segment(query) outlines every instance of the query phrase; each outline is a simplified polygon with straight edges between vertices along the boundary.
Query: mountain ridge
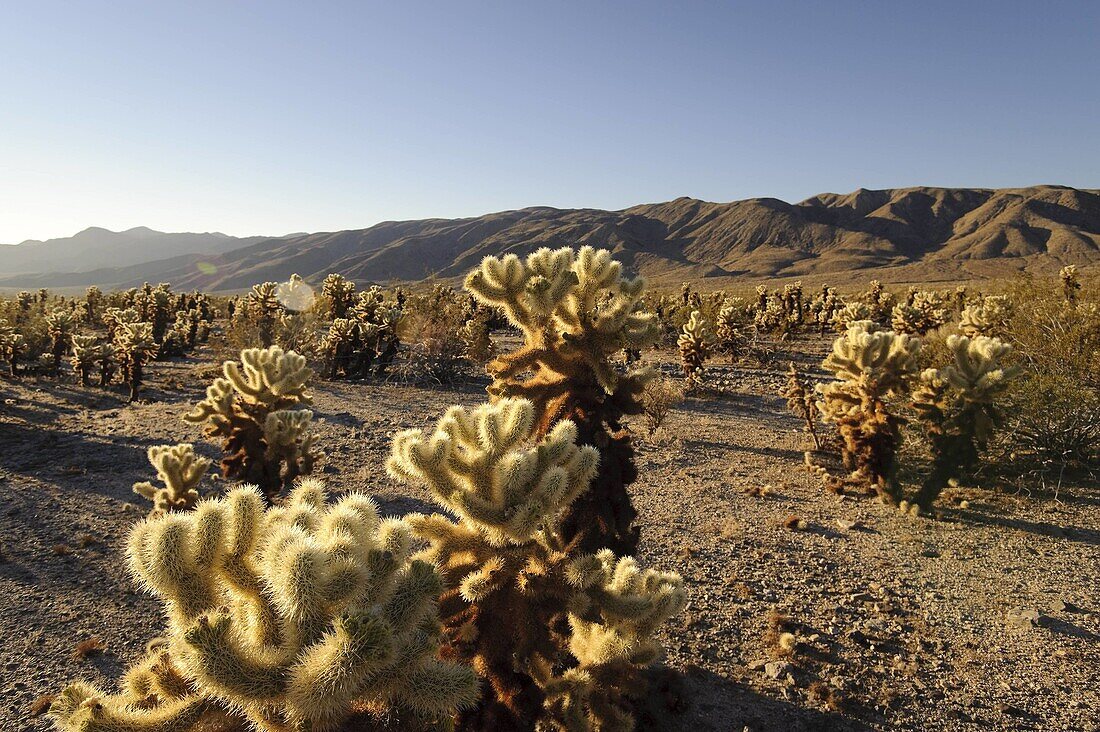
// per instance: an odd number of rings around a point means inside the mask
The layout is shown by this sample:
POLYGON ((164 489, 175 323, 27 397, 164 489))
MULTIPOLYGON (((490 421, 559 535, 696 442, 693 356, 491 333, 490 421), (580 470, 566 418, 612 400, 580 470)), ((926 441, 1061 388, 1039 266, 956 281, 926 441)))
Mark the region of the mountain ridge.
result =
MULTIPOLYGON (((683 279, 756 280, 878 270, 907 281, 998 276, 1022 270, 1052 272, 1065 264, 1100 264, 1100 190, 1043 185, 1009 189, 914 187, 817 194, 795 204, 764 196, 719 204, 687 197, 612 211, 592 208, 564 209, 536 206, 458 219, 437 218, 382 222, 368 228, 260 239, 210 257, 185 257, 148 265, 110 268, 82 278, 75 273, 37 276, 36 282, 60 278, 74 284, 133 286, 145 279, 171 282, 182 289, 239 290, 264 280, 283 280, 295 272, 313 282, 334 271, 363 283, 460 278, 488 254, 525 254, 538 248, 590 244, 612 249, 627 267, 657 281, 683 279)), ((19 286, 9 277, 0 286, 19 286)))

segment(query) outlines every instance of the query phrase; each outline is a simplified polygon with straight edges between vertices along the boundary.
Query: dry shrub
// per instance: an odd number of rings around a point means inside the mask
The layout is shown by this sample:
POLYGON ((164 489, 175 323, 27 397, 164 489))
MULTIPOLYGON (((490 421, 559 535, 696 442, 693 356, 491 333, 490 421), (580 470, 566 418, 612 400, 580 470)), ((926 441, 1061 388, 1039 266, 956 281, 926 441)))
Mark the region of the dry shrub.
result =
POLYGON ((1014 314, 1008 324, 1005 340, 1014 346, 1014 357, 1023 367, 1023 372, 1006 394, 1007 428, 1001 432, 1000 449, 1011 459, 998 462, 1025 473, 1059 477, 1066 473, 1093 474, 1100 469, 1100 300, 1095 279, 1085 285, 1073 305, 1066 301, 1056 283, 1023 277, 1011 284, 1007 293, 1013 305, 1014 314))
POLYGON ((678 381, 665 377, 659 377, 649 382, 644 389, 641 398, 648 433, 651 437, 664 423, 672 408, 683 401, 685 394, 684 389, 678 381))
POLYGON ((464 304, 457 295, 448 293, 444 288, 436 288, 429 294, 411 297, 407 300, 399 328, 401 340, 406 346, 402 359, 394 366, 394 378, 405 383, 446 385, 458 382, 467 375, 466 344, 461 335, 467 319, 464 304))

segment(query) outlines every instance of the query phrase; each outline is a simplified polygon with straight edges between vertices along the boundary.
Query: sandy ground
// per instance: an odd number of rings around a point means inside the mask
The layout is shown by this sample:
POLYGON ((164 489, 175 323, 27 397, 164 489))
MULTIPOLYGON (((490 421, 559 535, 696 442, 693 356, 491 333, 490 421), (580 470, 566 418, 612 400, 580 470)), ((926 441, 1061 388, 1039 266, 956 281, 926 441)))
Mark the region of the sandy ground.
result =
MULTIPOLYGON (((677 672, 683 702, 666 727, 691 730, 968 729, 1100 730, 1100 492, 1093 486, 1062 490, 1057 501, 972 490, 968 509, 952 508, 936 519, 904 517, 868 499, 830 495, 800 466, 808 441, 774 392, 786 380, 781 370, 717 366, 710 377, 722 390, 687 399, 656 435, 639 444, 641 478, 631 491, 641 519, 643 563, 682 572, 692 598, 686 611, 663 631, 670 668, 677 672), (791 632, 797 641, 788 652, 776 643, 779 632, 791 632), (764 498, 743 492, 767 484, 775 490, 764 498), (806 523, 801 531, 783 527, 790 515, 806 523)), ((213 358, 202 351, 195 358, 153 365, 146 401, 127 406, 120 391, 88 389, 44 379, 0 382, 0 633, 0 718, 10 730, 49 730, 45 718, 32 716, 34 701, 81 677, 110 687, 162 624, 158 604, 137 591, 125 568, 123 549, 128 529, 146 510, 130 485, 153 476, 143 452, 150 444, 196 441, 200 452, 215 458, 218 450, 178 416, 202 396, 213 358), (73 646, 96 637, 105 650, 77 660, 73 646)), ((481 402, 484 379, 460 387, 434 389, 358 383, 319 383, 314 390, 320 442, 327 455, 320 472, 333 490, 362 489, 374 494, 389 514, 431 509, 426 494, 394 484, 381 467, 394 430, 429 426, 449 404, 481 402)), ((825 352, 825 341, 796 344, 794 356, 809 364, 825 352)), ((671 354, 664 354, 664 369, 672 372, 671 354)))

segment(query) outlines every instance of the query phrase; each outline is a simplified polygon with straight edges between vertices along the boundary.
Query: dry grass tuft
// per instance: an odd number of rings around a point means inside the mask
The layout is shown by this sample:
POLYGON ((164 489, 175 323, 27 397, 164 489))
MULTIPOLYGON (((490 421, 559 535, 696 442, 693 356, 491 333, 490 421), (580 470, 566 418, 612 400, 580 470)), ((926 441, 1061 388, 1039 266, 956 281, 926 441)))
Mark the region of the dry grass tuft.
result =
POLYGON ((101 653, 106 647, 100 638, 93 636, 77 644, 74 648, 71 658, 75 661, 83 661, 88 657, 95 654, 101 653))

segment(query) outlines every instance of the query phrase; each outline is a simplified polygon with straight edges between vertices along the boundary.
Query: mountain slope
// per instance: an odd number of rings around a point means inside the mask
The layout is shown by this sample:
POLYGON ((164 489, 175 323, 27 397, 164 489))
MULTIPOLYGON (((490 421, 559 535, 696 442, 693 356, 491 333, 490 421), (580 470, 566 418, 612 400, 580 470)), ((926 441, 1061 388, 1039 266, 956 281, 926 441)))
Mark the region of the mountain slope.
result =
MULTIPOLYGON (((688 198, 614 211, 536 207, 456 220, 440 219, 382 223, 368 229, 299 235, 257 242, 204 260, 201 270, 193 260, 152 263, 137 276, 133 270, 95 272, 97 283, 132 287, 143 279, 167 280, 184 289, 239 290, 264 280, 282 280, 296 272, 315 282, 329 272, 339 272, 358 281, 420 280, 427 277, 450 278, 463 276, 487 254, 528 253, 540 247, 590 244, 610 248, 629 267, 659 281, 710 277, 751 279, 841 273, 877 267, 910 281, 996 275, 1021 270, 1053 271, 1067 263, 1100 263, 1100 191, 1051 186, 1014 189, 907 188, 818 195, 796 204, 766 197, 718 204, 688 198)), ((12 278, 0 285, 17 286, 12 278)))
POLYGON ((189 254, 219 254, 268 238, 264 237, 238 238, 219 233, 164 233, 141 226, 117 233, 98 227, 90 227, 70 237, 52 239, 44 241, 28 240, 16 245, 0 245, 0 274, 32 273, 57 270, 59 263, 64 263, 67 271, 77 273, 106 267, 129 266, 189 254))

